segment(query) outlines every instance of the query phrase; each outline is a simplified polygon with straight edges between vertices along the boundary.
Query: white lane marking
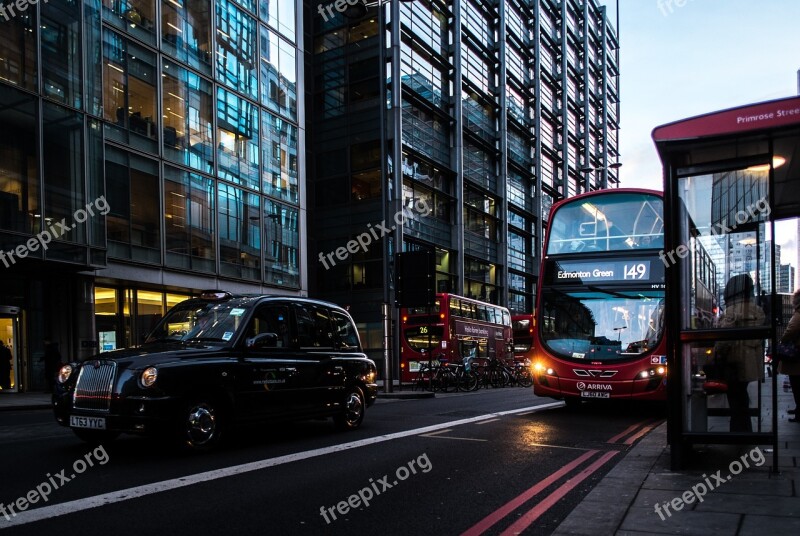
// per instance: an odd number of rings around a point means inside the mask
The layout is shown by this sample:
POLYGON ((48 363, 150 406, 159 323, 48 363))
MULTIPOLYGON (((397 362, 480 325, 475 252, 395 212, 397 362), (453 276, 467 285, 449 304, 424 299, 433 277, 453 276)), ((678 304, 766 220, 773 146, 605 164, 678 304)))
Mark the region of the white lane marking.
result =
POLYGON ((434 432, 433 432, 426 434, 422 434, 419 436, 424 437, 430 437, 435 436, 439 434, 450 432, 453 430, 449 428, 447 429, 441 430, 434 432))
POLYGON ((488 414, 370 438, 351 442, 229 467, 144 485, 35 509, 19 513, 9 521, 0 519, 0 530, 78 512, 105 505, 117 503, 166 491, 177 489, 195 484, 247 473, 284 464, 407 437, 436 431, 497 417, 529 411, 537 411, 562 407, 563 401, 488 414))
POLYGON ((485 421, 476 422, 475 424, 479 425, 488 424, 486 423, 496 422, 500 420, 499 418, 494 418, 493 419, 483 420, 485 421))
POLYGON ((428 434, 424 434, 419 437, 427 437, 433 439, 444 439, 459 440, 468 441, 485 442, 489 441, 487 439, 469 438, 464 437, 448 436, 434 435, 428 434))
MULTIPOLYGON (((424 437, 436 439, 448 439, 459 440, 474 441, 485 442, 489 440, 484 439, 470 438, 450 436, 445 436, 439 435, 452 431, 452 427, 447 429, 441 430, 425 434, 420 434, 419 438, 420 437, 424 437)), ((496 421, 501 419, 493 419, 496 421)))

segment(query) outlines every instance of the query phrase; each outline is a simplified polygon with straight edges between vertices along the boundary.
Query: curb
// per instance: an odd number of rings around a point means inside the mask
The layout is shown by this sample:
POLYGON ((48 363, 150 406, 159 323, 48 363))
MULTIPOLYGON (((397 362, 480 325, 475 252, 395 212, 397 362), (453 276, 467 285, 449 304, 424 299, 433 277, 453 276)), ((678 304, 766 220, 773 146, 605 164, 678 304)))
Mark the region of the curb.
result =
POLYGON ((665 422, 649 433, 614 466, 570 514, 556 529, 551 536, 594 536, 598 534, 614 534, 619 528, 651 470, 667 447, 665 422))
POLYGON ((378 398, 393 399, 418 399, 435 398, 435 392, 418 391, 420 392, 412 391, 401 391, 399 392, 386 393, 380 392, 378 394, 378 398))
POLYGON ((52 409, 52 403, 42 404, 43 403, 35 404, 36 403, 24 404, 24 403, 17 405, 0 405, 0 412, 6 411, 29 410, 52 409))

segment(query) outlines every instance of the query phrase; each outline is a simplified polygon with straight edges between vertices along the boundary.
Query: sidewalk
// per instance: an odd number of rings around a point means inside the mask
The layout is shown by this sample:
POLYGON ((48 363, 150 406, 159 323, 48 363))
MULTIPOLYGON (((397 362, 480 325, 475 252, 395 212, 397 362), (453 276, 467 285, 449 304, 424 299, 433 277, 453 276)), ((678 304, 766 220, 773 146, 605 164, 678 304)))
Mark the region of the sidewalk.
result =
POLYGON ((52 408, 51 398, 51 394, 42 392, 20 393, 6 392, 0 391, 0 411, 36 409, 47 409, 52 408))
MULTIPOLYGON (((771 474, 772 450, 768 444, 758 446, 766 459, 762 465, 755 466, 751 457, 749 467, 734 475, 706 493, 702 501, 693 500, 691 504, 681 504, 679 512, 671 507, 667 516, 662 507, 707 480, 716 483, 712 476, 719 470, 722 478, 729 474, 729 464, 754 450, 756 446, 715 445, 695 446, 696 458, 688 470, 670 471, 670 455, 666 440, 666 422, 638 443, 603 479, 554 532, 553 536, 579 535, 594 536, 603 535, 628 536, 655 534, 754 536, 768 534, 800 534, 800 467, 795 466, 800 455, 800 423, 788 422, 786 410, 794 407, 792 395, 782 389, 784 375, 778 379, 778 402, 779 474, 771 474), (661 505, 661 517, 655 510, 656 504, 661 505)), ((764 420, 771 423, 771 405, 765 408, 764 420)), ((772 404, 766 394, 762 404, 772 404)))

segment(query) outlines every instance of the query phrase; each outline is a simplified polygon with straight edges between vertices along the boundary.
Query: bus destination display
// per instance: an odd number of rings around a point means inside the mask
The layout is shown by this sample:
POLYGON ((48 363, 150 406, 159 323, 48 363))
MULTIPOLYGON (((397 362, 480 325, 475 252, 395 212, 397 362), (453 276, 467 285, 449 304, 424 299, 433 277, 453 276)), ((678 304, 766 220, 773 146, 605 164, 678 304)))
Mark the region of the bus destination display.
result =
POLYGON ((663 283, 663 270, 651 271, 651 261, 647 260, 636 259, 632 260, 597 262, 583 262, 555 261, 549 272, 551 283, 559 284, 600 283, 649 282, 653 279, 663 283))

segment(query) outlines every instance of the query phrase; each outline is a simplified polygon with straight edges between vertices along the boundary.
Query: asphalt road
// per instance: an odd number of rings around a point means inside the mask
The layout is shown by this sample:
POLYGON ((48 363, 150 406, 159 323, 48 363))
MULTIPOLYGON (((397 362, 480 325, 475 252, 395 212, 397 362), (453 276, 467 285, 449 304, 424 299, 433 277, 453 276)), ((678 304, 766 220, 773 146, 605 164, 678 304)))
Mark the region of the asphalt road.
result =
POLYGON ((189 456, 148 438, 124 437, 106 447, 93 449, 56 424, 49 411, 0 412, 0 504, 11 521, 0 512, 0 529, 9 534, 58 535, 227 534, 549 534, 642 435, 664 419, 660 407, 598 404, 571 411, 550 399, 536 398, 529 389, 513 388, 447 395, 421 400, 379 400, 368 412, 361 430, 337 434, 329 420, 240 429, 219 452, 189 456), (20 498, 37 501, 21 513, 16 505, 20 498), (41 497, 50 488, 46 503, 41 497))

